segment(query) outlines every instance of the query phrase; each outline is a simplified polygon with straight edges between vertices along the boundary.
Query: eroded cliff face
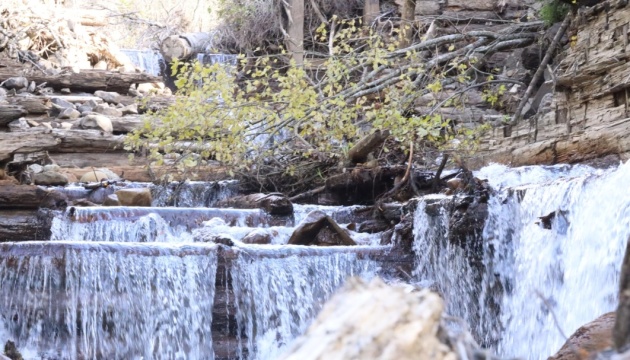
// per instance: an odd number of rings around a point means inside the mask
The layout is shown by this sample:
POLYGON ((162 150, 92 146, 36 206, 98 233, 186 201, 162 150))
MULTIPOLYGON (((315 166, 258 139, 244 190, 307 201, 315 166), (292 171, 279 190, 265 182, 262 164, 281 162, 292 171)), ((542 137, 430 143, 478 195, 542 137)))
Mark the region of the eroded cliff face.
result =
POLYGON ((483 139, 480 153, 474 162, 478 166, 493 162, 520 165, 568 163, 575 163, 612 155, 618 160, 630 159, 630 120, 628 109, 628 91, 630 75, 628 48, 629 40, 630 7, 627 0, 610 0, 590 8, 581 8, 567 35, 570 40, 552 65, 553 74, 547 74, 547 80, 534 98, 541 102, 537 114, 513 126, 498 123, 483 139))

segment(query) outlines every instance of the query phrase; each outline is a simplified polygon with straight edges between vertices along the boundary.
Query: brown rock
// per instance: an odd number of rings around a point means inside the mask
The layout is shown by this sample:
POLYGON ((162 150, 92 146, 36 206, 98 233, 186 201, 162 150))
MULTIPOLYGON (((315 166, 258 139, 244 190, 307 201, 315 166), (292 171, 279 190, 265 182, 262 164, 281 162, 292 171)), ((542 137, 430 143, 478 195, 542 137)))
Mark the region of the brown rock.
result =
POLYGON ((621 270, 619 285, 619 302, 616 314, 616 321, 614 327, 614 338, 615 348, 619 351, 623 351, 628 350, 630 343, 630 240, 629 238, 621 270))
POLYGON ((313 245, 320 246, 357 245, 354 241, 334 220, 321 211, 313 211, 300 223, 293 233, 288 243, 292 245, 313 245))
POLYGON ((33 180, 34 184, 38 185, 49 186, 64 186, 68 184, 68 180, 65 175, 57 172, 51 171, 44 171, 33 176, 33 180))
POLYGON ((277 231, 265 229, 256 229, 251 232, 247 235, 241 240, 243 243, 250 244, 271 244, 273 237, 278 235, 277 231))
POLYGON ((121 204, 116 194, 111 194, 109 195, 108 195, 103 203, 104 206, 121 206, 121 204))
POLYGON ((151 206, 152 202, 152 196, 149 188, 130 188, 128 189, 122 189, 115 192, 115 194, 118 198, 119 201, 122 206, 143 206, 147 207, 151 206))
POLYGON ((111 171, 107 169, 96 169, 98 170, 88 171, 80 178, 79 182, 87 183, 92 182, 99 182, 103 180, 117 180, 120 178, 116 174, 111 171))
POLYGON ((556 354, 548 358, 548 360, 583 360, 592 358, 598 353, 613 346, 613 338, 612 331, 615 320, 615 313, 611 312, 603 315, 591 322, 581 327, 573 334, 556 354))

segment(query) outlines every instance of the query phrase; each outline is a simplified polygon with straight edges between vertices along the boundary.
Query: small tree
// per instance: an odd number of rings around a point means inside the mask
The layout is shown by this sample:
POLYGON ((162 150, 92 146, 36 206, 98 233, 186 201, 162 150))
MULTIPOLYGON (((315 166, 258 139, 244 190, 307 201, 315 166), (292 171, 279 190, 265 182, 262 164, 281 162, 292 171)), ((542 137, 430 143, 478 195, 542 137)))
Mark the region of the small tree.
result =
MULTIPOLYGON (((422 95, 442 93, 444 84, 459 83, 464 87, 471 84, 470 66, 475 60, 475 48, 468 44, 468 38, 451 36, 424 42, 399 50, 399 39, 396 33, 391 36, 363 30, 357 20, 333 20, 317 29, 318 39, 330 45, 330 54, 320 67, 311 66, 299 67, 284 61, 286 53, 247 59, 241 55, 240 70, 222 65, 174 64, 180 75, 177 85, 181 95, 174 105, 157 114, 127 140, 128 150, 148 149, 152 158, 161 164, 167 154, 177 159, 176 164, 183 169, 215 160, 228 167, 234 173, 256 175, 258 182, 277 188, 304 182, 322 180, 326 170, 338 163, 352 144, 372 129, 388 129, 404 152, 412 143, 453 148, 457 146, 472 150, 477 132, 471 129, 457 131, 453 123, 440 115, 439 108, 444 105, 464 107, 462 96, 455 96, 434 105, 434 110, 421 114, 414 111, 414 100, 422 95), (427 58, 426 49, 436 50, 434 58, 427 58), (458 41, 467 45, 457 49, 458 41)), ((472 45, 484 45, 481 40, 472 45)), ((296 192, 304 188, 292 187, 296 192)))

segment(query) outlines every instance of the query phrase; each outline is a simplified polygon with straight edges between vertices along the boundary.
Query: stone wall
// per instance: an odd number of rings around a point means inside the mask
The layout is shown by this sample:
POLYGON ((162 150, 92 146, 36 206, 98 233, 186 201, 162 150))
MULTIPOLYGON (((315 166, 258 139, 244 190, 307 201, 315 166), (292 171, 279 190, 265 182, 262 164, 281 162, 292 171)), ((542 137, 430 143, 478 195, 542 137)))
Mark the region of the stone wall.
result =
POLYGON ((630 82, 629 41, 630 6, 627 0, 611 0, 593 7, 580 10, 580 15, 573 22, 568 35, 572 39, 556 61, 555 76, 549 76, 546 86, 555 87, 555 93, 536 115, 513 126, 498 123, 483 139, 480 154, 473 160, 474 166, 481 166, 490 162, 497 162, 515 165, 574 163, 614 154, 622 160, 630 159, 630 119, 628 104, 630 82))

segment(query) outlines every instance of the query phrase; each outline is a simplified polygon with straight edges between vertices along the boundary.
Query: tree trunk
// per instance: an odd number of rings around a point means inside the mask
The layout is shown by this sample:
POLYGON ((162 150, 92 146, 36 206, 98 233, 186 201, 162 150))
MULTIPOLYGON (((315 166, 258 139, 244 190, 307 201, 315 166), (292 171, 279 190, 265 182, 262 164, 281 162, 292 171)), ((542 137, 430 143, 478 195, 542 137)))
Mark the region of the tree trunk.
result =
POLYGON ((211 33, 203 32, 191 33, 179 35, 174 35, 169 37, 162 42, 160 49, 162 55, 167 63, 170 63, 173 59, 185 60, 189 59, 195 54, 205 52, 207 47, 211 44, 212 38, 211 33))
POLYGON ((303 66, 304 60, 304 49, 303 45, 304 37, 304 0, 289 0, 290 6, 286 9, 289 19, 289 27, 288 31, 289 39, 287 39, 287 46, 290 53, 297 66, 303 66))
POLYGON ((30 73, 25 73, 24 68, 8 67, 0 68, 0 82, 12 77, 19 76, 24 76, 30 81, 34 81, 38 84, 46 82, 48 86, 58 90, 63 88, 67 88, 76 92, 93 92, 99 90, 112 91, 126 94, 132 84, 145 83, 160 82, 162 78, 144 73, 122 73, 103 70, 82 70, 77 73, 69 72, 65 72, 55 75, 49 75, 39 71, 30 71, 30 73))
POLYGON ((402 17, 401 26, 402 27, 400 48, 405 48, 409 46, 412 42, 413 36, 413 27, 415 19, 416 0, 405 0, 402 11, 401 16, 402 17))
POLYGON ((365 0, 363 15, 363 22, 364 26, 369 27, 378 15, 380 12, 380 0, 365 0))

